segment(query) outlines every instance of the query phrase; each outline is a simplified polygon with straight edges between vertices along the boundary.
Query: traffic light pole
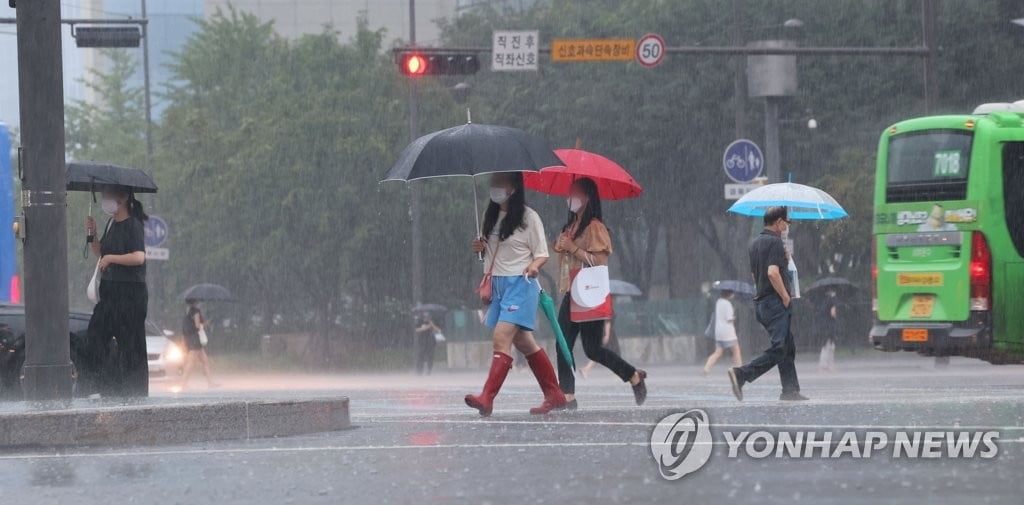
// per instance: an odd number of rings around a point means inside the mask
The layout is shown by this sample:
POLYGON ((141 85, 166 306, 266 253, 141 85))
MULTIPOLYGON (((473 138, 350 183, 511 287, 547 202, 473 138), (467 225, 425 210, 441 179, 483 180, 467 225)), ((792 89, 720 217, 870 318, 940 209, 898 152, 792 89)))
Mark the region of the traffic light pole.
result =
POLYGON ((26 354, 23 383, 26 399, 34 401, 70 399, 72 395, 72 371, 68 325, 68 281, 63 87, 60 0, 32 0, 18 3, 16 8, 21 132, 24 166, 22 203, 24 215, 24 294, 26 317, 26 354))
MULTIPOLYGON (((413 180, 410 184, 411 198, 410 206, 411 222, 411 283, 413 306, 423 302, 422 230, 421 221, 421 186, 413 180)), ((416 87, 416 79, 407 79, 408 91, 409 125, 410 143, 419 137, 418 114, 418 95, 416 87)), ((415 0, 409 0, 409 43, 414 48, 416 44, 415 7, 415 0)))

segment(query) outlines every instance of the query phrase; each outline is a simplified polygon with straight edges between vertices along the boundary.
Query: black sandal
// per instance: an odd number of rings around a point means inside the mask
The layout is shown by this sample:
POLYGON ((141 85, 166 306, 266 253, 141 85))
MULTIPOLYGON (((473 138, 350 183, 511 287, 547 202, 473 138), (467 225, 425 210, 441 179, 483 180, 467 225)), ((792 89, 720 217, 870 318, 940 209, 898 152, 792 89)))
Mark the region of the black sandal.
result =
POLYGON ((647 372, 643 370, 637 370, 636 372, 640 379, 638 383, 632 386, 633 391, 636 403, 636 405, 641 406, 644 404, 647 396, 647 389, 645 381, 647 376, 647 372))

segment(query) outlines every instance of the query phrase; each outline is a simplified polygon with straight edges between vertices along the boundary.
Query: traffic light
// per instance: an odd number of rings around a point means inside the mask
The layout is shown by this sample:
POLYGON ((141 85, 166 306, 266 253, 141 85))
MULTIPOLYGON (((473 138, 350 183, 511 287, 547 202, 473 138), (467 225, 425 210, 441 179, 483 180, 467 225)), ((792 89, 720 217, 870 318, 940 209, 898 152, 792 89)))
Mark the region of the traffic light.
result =
POLYGON ((458 53, 442 52, 416 51, 398 53, 396 60, 401 73, 408 76, 437 75, 459 75, 474 74, 480 70, 480 62, 478 56, 474 53, 458 53))

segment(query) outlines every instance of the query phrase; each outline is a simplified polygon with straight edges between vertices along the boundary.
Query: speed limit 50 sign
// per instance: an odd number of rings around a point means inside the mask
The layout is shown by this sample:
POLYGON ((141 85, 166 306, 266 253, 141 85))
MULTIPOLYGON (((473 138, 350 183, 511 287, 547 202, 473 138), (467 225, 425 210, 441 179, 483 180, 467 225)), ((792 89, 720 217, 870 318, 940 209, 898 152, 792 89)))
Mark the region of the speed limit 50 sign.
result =
POLYGON ((656 66, 662 62, 665 54, 666 45, 664 39, 656 34, 647 34, 640 38, 636 46, 636 61, 643 66, 648 68, 656 66))

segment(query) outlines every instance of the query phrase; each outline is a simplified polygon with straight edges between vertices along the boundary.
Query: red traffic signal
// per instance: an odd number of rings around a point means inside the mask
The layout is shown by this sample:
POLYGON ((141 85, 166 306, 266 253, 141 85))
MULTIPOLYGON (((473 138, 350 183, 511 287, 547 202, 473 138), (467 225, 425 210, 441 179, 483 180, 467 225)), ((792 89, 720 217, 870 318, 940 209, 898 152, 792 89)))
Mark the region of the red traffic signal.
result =
POLYGON ((476 53, 461 53, 418 51, 416 52, 406 52, 398 53, 396 60, 401 73, 408 76, 437 75, 458 75, 475 74, 480 68, 480 63, 476 53))
POLYGON ((400 66, 403 74, 412 76, 425 74, 428 67, 427 60, 423 55, 417 54, 408 54, 401 59, 400 66))

